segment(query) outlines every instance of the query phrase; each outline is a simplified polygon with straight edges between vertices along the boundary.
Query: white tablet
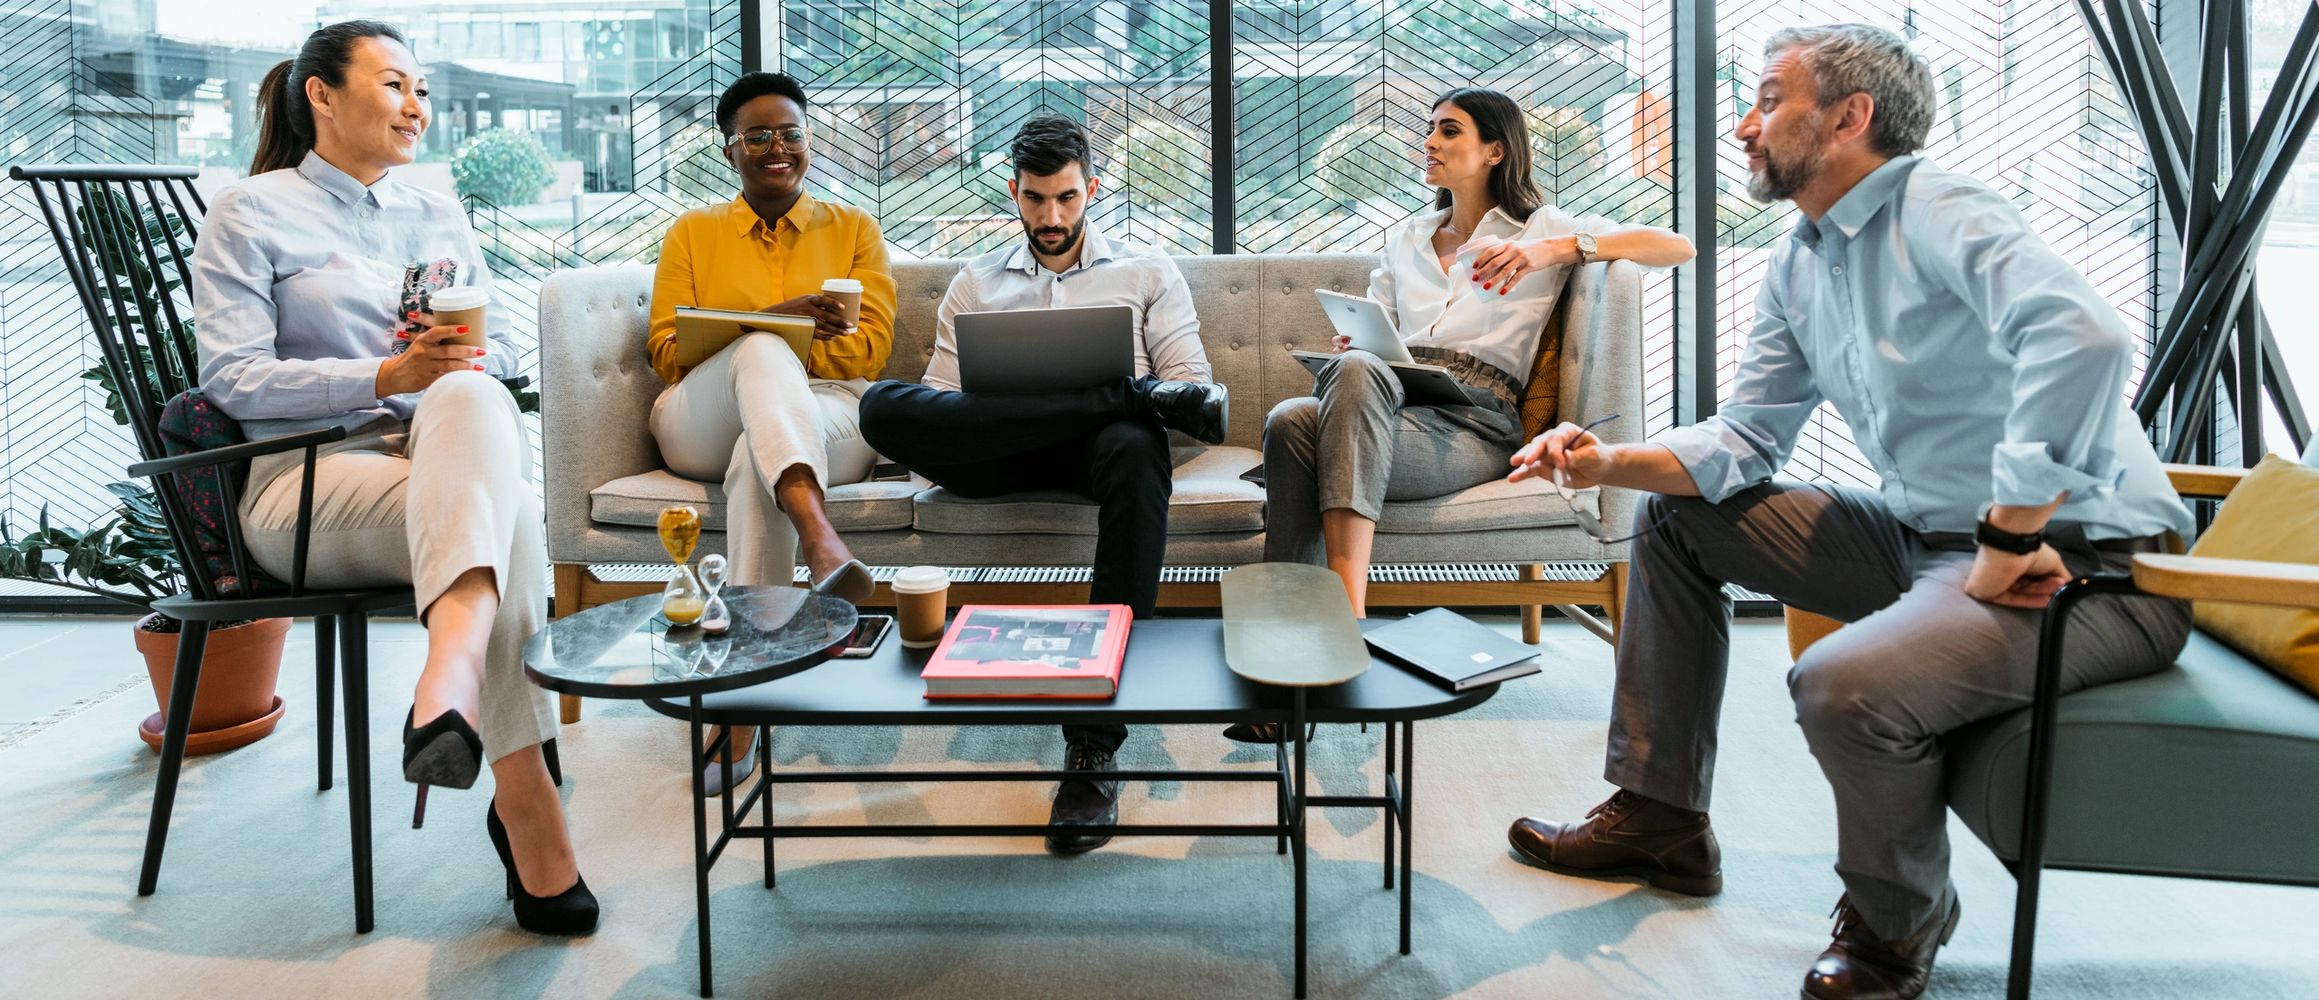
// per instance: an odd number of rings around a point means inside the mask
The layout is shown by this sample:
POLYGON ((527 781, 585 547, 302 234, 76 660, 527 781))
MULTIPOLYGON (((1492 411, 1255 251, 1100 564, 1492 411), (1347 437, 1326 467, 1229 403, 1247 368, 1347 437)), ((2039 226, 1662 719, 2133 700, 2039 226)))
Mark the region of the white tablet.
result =
POLYGON ((1348 338, 1352 348, 1368 351, 1389 362, 1410 362, 1414 360, 1396 332, 1382 305, 1373 299, 1316 288, 1315 293, 1325 314, 1331 322, 1337 334, 1348 338))

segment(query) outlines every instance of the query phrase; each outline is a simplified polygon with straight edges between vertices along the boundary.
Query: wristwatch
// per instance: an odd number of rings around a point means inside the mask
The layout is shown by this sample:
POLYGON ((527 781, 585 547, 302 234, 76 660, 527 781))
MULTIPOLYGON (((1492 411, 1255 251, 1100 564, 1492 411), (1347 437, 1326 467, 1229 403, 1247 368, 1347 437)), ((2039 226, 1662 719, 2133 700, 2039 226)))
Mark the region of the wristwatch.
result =
POLYGON ((2043 529, 2027 533, 2016 533, 1999 528, 1990 523, 1985 514, 1977 524, 1975 534, 1976 543, 1981 546, 2016 555, 2027 555, 2035 552, 2046 543, 2043 529))
POLYGON ((1574 242, 1579 264, 1584 265, 1591 262, 1598 252, 1598 247, 1594 236, 1589 233, 1582 232, 1575 235, 1574 242))

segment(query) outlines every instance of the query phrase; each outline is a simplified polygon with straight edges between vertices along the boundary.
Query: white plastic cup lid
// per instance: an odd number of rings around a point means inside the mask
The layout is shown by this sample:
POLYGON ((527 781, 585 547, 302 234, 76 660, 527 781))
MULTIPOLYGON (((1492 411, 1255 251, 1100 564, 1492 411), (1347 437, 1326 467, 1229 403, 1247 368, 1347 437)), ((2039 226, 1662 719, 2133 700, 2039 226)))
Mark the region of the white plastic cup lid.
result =
POLYGON ((922 594, 936 592, 947 588, 951 582, 947 574, 942 568, 933 566, 914 566, 897 571, 890 585, 893 592, 904 594, 922 594))
POLYGON ((836 292, 859 293, 863 291, 863 285, 860 280, 848 278, 827 278, 822 284, 822 292, 836 292))
POLYGON ((456 286, 431 292, 428 297, 429 311, 435 312, 470 309, 487 305, 490 294, 484 289, 474 286, 456 286))

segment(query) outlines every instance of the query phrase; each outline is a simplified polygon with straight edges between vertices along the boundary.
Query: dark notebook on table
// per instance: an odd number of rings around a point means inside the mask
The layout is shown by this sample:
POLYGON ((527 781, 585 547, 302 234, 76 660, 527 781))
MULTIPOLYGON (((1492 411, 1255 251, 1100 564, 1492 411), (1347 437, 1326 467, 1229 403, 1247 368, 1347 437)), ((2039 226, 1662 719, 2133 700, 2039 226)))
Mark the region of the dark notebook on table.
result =
POLYGON ((1456 692, 1540 672, 1539 648, 1513 640, 1487 627, 1441 607, 1366 631, 1363 638, 1378 651, 1412 667, 1456 692))

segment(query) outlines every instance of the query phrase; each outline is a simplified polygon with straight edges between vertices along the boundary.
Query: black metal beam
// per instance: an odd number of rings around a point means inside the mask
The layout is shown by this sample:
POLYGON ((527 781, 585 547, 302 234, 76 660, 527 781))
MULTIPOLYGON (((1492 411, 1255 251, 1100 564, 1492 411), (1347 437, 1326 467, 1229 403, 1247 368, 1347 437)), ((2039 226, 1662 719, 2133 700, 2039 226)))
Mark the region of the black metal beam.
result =
POLYGON ((741 54, 741 70, 744 73, 766 70, 766 54, 763 50, 763 0, 740 0, 738 14, 741 54))
POLYGON ((1689 424, 1715 413, 1718 401, 1716 356, 1719 348, 1718 269, 1718 200, 1720 189, 1717 161, 1722 94, 1718 92, 1715 0, 1677 0, 1672 11, 1676 81, 1676 229, 1692 238, 1696 256, 1690 264, 1677 272, 1676 337, 1672 352, 1675 372, 1675 424, 1689 424))
POLYGON ((1236 252, 1236 121, 1234 78, 1234 22, 1232 4, 1226 0, 1209 0, 1210 46, 1210 81, 1212 222, 1211 253, 1231 254, 1236 252))

